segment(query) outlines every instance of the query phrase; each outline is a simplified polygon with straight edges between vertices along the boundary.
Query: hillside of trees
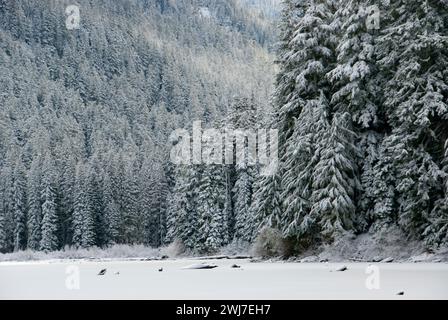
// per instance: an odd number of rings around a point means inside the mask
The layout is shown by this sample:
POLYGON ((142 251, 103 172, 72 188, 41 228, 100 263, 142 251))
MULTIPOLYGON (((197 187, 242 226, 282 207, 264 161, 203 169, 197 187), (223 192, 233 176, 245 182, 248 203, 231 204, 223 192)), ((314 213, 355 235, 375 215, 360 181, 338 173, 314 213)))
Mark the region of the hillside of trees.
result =
POLYGON ((72 30, 66 28, 66 8, 72 1, 0 0, 0 252, 26 249, 53 251, 67 246, 83 247, 141 243, 152 246, 159 246, 167 241, 167 200, 174 188, 174 173, 169 161, 169 133, 197 119, 206 124, 223 117, 235 97, 255 97, 260 113, 267 113, 273 80, 273 46, 276 33, 271 21, 235 0, 202 0, 76 1, 80 11, 80 28, 72 30))
POLYGON ((344 237, 368 233, 374 235, 398 229, 408 241, 421 241, 428 249, 448 245, 448 91, 448 7, 445 1, 404 1, 385 2, 379 7, 380 19, 375 21, 374 1, 286 0, 283 4, 280 41, 277 54, 280 69, 277 75, 273 115, 269 123, 256 119, 253 104, 249 101, 235 105, 224 122, 227 127, 254 128, 258 125, 276 127, 279 131, 279 166, 274 175, 261 176, 257 167, 245 166, 192 166, 181 169, 174 192, 178 208, 177 235, 188 247, 204 250, 221 246, 232 241, 263 242, 269 247, 278 234, 283 238, 286 254, 296 253, 308 248, 332 243, 344 237), (210 221, 203 230, 203 224, 193 224, 199 219, 210 221))
POLYGON ((87 248, 115 244, 143 244, 155 247, 177 241, 193 253, 216 253, 224 245, 275 240, 284 242, 290 255, 310 247, 330 244, 347 235, 374 234, 398 227, 409 241, 421 241, 428 249, 448 245, 448 5, 445 0, 404 0, 375 2, 368 0, 283 0, 281 13, 277 9, 278 1, 248 0, 197 0, 81 1, 81 29, 66 30, 63 2, 0 0, 0 207, 0 250, 4 252, 25 249, 52 251, 68 246, 87 248), (262 168, 259 163, 173 165, 168 157, 172 142, 167 138, 176 127, 190 130, 194 120, 201 120, 204 128, 252 130, 275 127, 279 132, 278 169, 270 175, 260 175, 262 168), (379 9, 380 19, 375 20, 373 4, 379 9))

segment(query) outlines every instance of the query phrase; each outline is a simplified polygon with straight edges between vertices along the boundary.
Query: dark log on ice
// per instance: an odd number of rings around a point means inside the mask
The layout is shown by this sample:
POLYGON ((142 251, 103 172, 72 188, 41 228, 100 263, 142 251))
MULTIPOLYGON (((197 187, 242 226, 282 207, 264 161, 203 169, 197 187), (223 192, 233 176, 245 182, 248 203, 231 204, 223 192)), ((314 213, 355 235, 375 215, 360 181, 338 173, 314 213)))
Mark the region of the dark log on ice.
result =
POLYGON ((221 260, 226 259, 231 260, 250 259, 252 259, 252 256, 242 255, 229 256, 227 255, 219 255, 215 256, 207 256, 195 257, 191 259, 198 260, 221 260))
POLYGON ((335 271, 342 272, 347 270, 349 269, 345 266, 342 266, 336 269, 335 270, 335 271))
POLYGON ((195 270, 204 269, 212 269, 217 267, 216 265, 204 264, 194 264, 181 268, 184 269, 197 269, 195 270))
POLYGON ((250 259, 254 258, 252 256, 242 255, 237 255, 233 256, 229 256, 228 260, 229 259, 250 259))
POLYGON ((191 259, 198 260, 216 260, 229 259, 229 257, 225 255, 218 255, 216 256, 206 256, 194 257, 191 259))

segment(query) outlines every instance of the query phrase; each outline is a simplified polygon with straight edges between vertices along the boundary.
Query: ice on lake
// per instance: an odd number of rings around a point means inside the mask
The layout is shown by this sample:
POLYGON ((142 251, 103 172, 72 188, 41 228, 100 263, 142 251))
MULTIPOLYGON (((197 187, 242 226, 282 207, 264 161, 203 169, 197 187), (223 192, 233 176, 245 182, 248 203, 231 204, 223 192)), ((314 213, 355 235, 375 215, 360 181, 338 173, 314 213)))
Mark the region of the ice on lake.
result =
POLYGON ((381 263, 370 265, 366 263, 345 263, 347 270, 341 272, 337 271, 341 265, 336 263, 298 263, 264 262, 252 263, 247 260, 232 260, 194 261, 186 259, 157 261, 113 261, 103 262, 81 261, 33 262, 20 263, 10 262, 0 263, 0 299, 268 299, 444 299, 448 299, 448 263, 381 263), (197 262, 218 265, 213 269, 182 269, 197 262), (99 270, 108 269, 103 276, 98 275, 99 270), (230 268, 236 263, 242 268, 230 268), (402 297, 396 294, 404 291, 402 297))

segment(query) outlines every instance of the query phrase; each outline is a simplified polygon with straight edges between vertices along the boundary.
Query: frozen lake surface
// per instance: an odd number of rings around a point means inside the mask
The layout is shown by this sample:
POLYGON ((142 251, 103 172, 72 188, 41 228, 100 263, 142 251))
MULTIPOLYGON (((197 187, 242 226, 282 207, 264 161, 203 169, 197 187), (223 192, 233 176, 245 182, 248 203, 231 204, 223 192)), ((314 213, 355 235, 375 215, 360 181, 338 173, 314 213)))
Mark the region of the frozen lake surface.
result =
POLYGON ((251 263, 247 260, 204 260, 200 261, 218 265, 215 269, 192 270, 182 268, 199 261, 188 259, 157 261, 114 261, 102 262, 82 261, 36 262, 8 262, 0 263, 0 299, 268 299, 444 299, 448 299, 448 263, 379 263, 368 269, 369 263, 289 263, 275 262, 251 263), (334 271, 343 265, 347 266, 348 270, 342 272, 334 271), (104 276, 96 275, 104 268, 108 269, 104 276), (239 269, 230 268, 234 264, 241 265, 239 269), (368 289, 376 286, 380 289, 368 289), (404 295, 396 294, 404 291, 404 295))

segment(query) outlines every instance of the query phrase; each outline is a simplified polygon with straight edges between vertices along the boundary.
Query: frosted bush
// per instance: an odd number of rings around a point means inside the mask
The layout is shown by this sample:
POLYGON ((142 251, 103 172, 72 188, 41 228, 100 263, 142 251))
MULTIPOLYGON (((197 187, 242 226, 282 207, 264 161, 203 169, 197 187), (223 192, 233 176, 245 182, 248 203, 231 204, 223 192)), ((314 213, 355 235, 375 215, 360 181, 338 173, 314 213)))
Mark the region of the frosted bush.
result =
POLYGON ((250 255, 251 248, 251 244, 248 242, 241 240, 234 240, 229 244, 225 246, 220 249, 219 254, 224 255, 230 256, 241 255, 250 255))
POLYGON ((284 240, 280 231, 276 229, 266 227, 261 230, 254 243, 252 249, 252 251, 255 256, 268 257, 282 257, 287 255, 287 248, 286 241, 284 240))
POLYGON ((114 245, 107 248, 100 248, 96 247, 86 248, 77 248, 66 246, 64 249, 47 253, 31 250, 27 250, 4 254, 0 254, 0 261, 27 261, 38 260, 61 259, 107 259, 140 258, 155 258, 160 256, 160 250, 142 245, 114 245))
POLYGON ((186 253, 186 248, 180 239, 175 239, 172 243, 165 247, 161 249, 162 254, 171 257, 177 257, 182 255, 186 253))

